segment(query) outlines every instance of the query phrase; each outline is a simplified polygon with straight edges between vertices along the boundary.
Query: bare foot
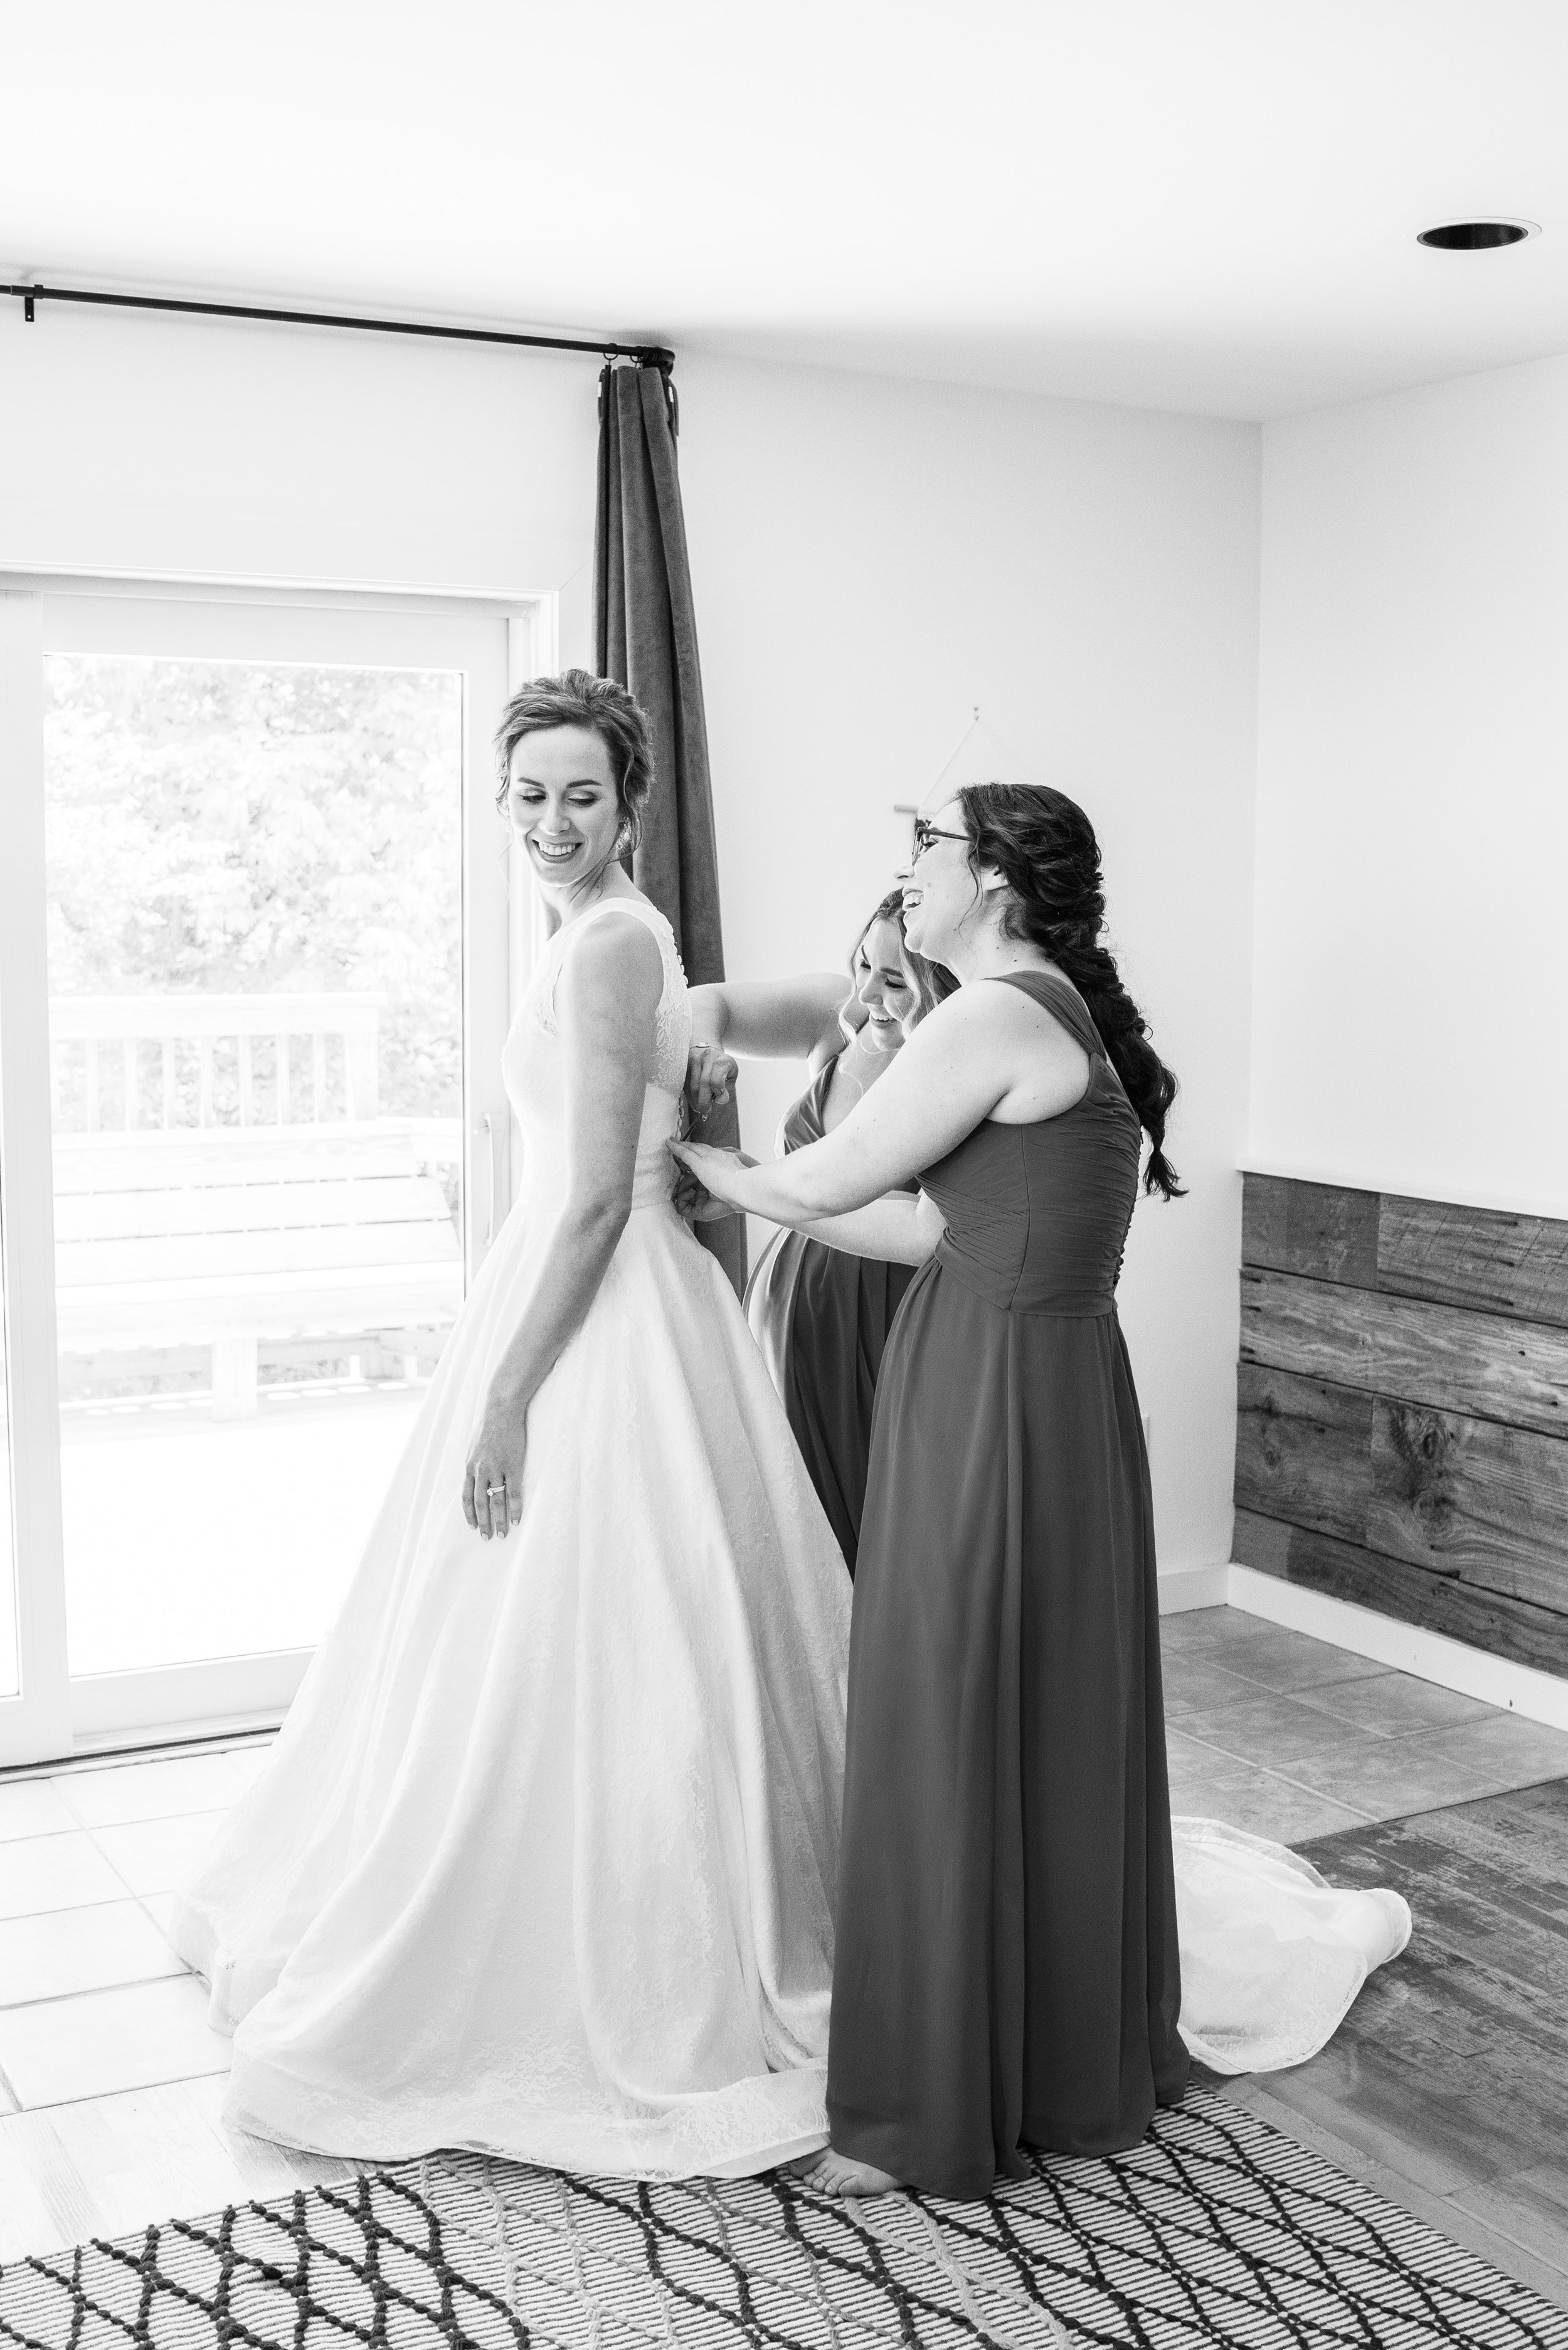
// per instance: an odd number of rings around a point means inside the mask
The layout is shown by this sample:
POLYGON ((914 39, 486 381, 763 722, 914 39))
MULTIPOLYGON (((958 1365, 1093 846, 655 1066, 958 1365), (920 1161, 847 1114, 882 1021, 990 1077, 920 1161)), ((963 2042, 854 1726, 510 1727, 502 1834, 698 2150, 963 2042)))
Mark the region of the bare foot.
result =
POLYGON ((805 2183, 821 2192, 845 2197, 871 2196, 898 2190, 901 2183, 894 2177, 873 2167, 836 2153, 830 2147, 812 2159, 812 2167, 805 2171, 805 2183))
POLYGON ((806 2179, 822 2160, 826 2149, 817 2149, 787 2160, 780 2167, 787 2173, 801 2179, 806 2179))

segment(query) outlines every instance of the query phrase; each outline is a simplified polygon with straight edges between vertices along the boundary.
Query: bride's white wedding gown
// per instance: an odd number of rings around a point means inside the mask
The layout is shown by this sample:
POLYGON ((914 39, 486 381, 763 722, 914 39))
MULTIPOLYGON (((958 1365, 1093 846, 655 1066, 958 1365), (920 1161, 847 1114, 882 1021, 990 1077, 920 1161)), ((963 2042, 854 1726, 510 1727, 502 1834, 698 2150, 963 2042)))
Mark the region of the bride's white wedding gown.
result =
POLYGON ((851 1583, 736 1300, 720 1269, 670 1206, 671 1159, 691 1034, 685 986, 669 925, 650 907, 619 899, 556 934, 504 1047, 504 1076, 524 1134, 523 1183, 447 1346, 341 1613, 310 1667, 264 1774, 222 1829, 179 1915, 178 1949, 212 1983, 213 2022, 234 2033, 227 2116, 238 2126, 306 2147, 381 2158, 468 2146, 569 2169, 655 2176, 758 2170, 826 2139, 824 2106, 851 1583), (481 1541, 461 1513, 463 1468, 485 1394, 565 1200, 564 1080, 553 999, 561 962, 587 921, 644 920, 664 959, 656 1079, 645 1096, 631 1215, 586 1317, 528 1407, 523 1520, 504 1540, 481 1541))
MULTIPOLYGON (((668 923, 641 901, 617 899, 556 934, 516 1015, 503 1069, 524 1136, 524 1183, 454 1328, 339 1617, 315 1658, 261 1778, 225 1823, 177 1911, 176 1948, 212 1984, 212 2022, 234 2038, 226 2116, 238 2127, 313 2149, 384 2159, 461 2146, 571 2170, 658 2177, 753 2173, 822 2144, 851 1583, 732 1291, 670 1205, 671 1160, 691 1034, 685 986, 668 923), (584 1321, 528 1407, 523 1521, 504 1541, 481 1542, 461 1513, 463 1470, 484 1397, 565 1201, 564 1081, 553 998, 562 960, 585 922, 614 914, 646 921, 664 959, 656 1079, 646 1091, 630 1218, 584 1321)), ((1410 1918, 1397 1895, 1333 1893, 1297 1856, 1207 1821, 1173 1823, 1186 2039, 1210 2065, 1233 2072, 1303 2062, 1333 2033, 1370 1968, 1403 1947, 1410 1918)))

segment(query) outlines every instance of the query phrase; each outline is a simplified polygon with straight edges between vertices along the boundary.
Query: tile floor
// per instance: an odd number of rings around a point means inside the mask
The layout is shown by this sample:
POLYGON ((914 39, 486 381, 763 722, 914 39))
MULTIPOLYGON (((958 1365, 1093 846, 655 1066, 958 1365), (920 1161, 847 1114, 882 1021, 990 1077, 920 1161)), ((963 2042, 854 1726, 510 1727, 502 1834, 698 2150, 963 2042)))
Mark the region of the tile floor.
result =
MULTIPOLYGON (((167 1945, 170 1897, 219 1818, 263 1763, 263 1740, 0 1779, 0 2261, 251 2197, 275 2196, 305 2180, 347 2177, 350 2165, 296 2155, 229 2130, 220 2117, 227 2044, 206 2027, 204 1993, 167 1945)), ((1287 1841, 1366 1837, 1384 1823, 1470 1804, 1568 1775, 1568 1738, 1228 1608, 1168 1617, 1162 1624, 1173 1806, 1287 1841)), ((1498 2162, 1470 2177, 1442 2178, 1393 2144, 1357 2105, 1352 2015, 1338 2042, 1293 2075, 1226 2085, 1300 2137, 1310 2135, 1392 2194, 1542 2288, 1568 2300, 1568 2192, 1529 2131, 1508 2178, 1525 2184, 1500 2199, 1498 2162), (1522 2231, 1516 2217, 1522 2198, 1542 2216, 1522 2231), (1305 2092, 1322 2066, 1327 2088, 1316 2100, 1305 2092), (1507 2229, 1486 2203, 1505 2200, 1507 2229)), ((1398 1879, 1419 1912, 1419 1858, 1398 1879)))
POLYGON ((1463 1802, 1568 1773, 1568 1736, 1231 1608, 1220 1607, 1167 1617, 1161 1626, 1172 1809, 1179 1813, 1206 1813, 1235 1826, 1294 1844, 1404 1814, 1463 1802))
POLYGON ((172 1892, 214 1826, 263 1763, 265 1738, 196 1752, 74 1765, 47 1774, 0 1777, 0 2261, 56 2249, 90 2235, 120 2235, 155 2219, 286 2192, 297 2183, 349 2176, 351 2165, 299 2156, 226 2130, 220 2115, 229 2044, 206 2026, 206 1991, 174 1955, 166 1939, 172 1892))

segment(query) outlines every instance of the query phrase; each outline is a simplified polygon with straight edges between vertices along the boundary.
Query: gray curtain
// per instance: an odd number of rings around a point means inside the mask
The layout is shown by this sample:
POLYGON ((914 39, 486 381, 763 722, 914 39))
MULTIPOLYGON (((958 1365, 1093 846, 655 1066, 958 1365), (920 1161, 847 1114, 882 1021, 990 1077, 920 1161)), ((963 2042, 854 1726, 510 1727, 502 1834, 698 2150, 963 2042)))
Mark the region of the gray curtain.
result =
MULTIPOLYGON (((601 373, 595 561, 596 668, 627 686, 649 717, 658 773, 631 870, 636 883, 669 919, 691 985, 724 977, 714 827, 695 619, 676 457, 677 405, 672 383, 656 366, 608 366, 601 373)), ((740 1293, 746 1273, 744 1221, 737 1217, 696 1228, 740 1293)), ((734 1101, 704 1121, 702 1139, 733 1145, 740 1137, 734 1101)))

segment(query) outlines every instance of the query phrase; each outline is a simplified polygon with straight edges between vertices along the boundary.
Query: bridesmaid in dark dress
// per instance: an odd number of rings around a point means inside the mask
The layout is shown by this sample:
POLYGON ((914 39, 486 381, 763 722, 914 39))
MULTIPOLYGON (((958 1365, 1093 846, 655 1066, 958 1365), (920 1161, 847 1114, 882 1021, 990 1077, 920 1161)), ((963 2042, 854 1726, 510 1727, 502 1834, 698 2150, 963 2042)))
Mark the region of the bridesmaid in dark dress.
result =
POLYGON ((1097 847, 1085 814, 1056 791, 994 785, 965 788, 918 832, 905 905, 909 944, 953 971, 961 986, 913 1036, 875 1096, 832 1135, 774 1168, 746 1168, 726 1152, 680 1150, 713 1194, 844 1246, 920 1263, 888 1345, 878 1387, 854 1612, 828 2094, 832 2149, 806 2167, 816 2184, 844 2193, 876 2192, 898 2183, 971 2198, 1022 2168, 1021 2146, 1098 2156, 1131 2146, 1185 2084, 1149 1481, 1137 1402, 1113 1296, 1147 1133, 1147 1191, 1178 1191, 1162 1144, 1174 1085, 1099 939, 1104 910, 1097 847), (918 1200, 892 1190, 919 1172, 918 1200))
MULTIPOLYGON (((914 1268, 829 1247, 807 1235, 782 1229, 759 1259, 745 1291, 745 1310, 820 1500, 853 1576, 860 1532, 876 1385, 889 1329, 914 1268)), ((812 1082, 780 1126, 781 1156, 815 1142, 837 1127, 891 1063, 906 1036, 953 984, 948 974, 909 952, 903 938, 901 890, 894 890, 877 907, 850 951, 848 1000, 842 979, 811 976, 774 983, 718 983, 692 990, 695 1111, 727 1097, 727 1086, 714 1080, 718 1055, 794 1054, 811 1034, 812 1082)))

